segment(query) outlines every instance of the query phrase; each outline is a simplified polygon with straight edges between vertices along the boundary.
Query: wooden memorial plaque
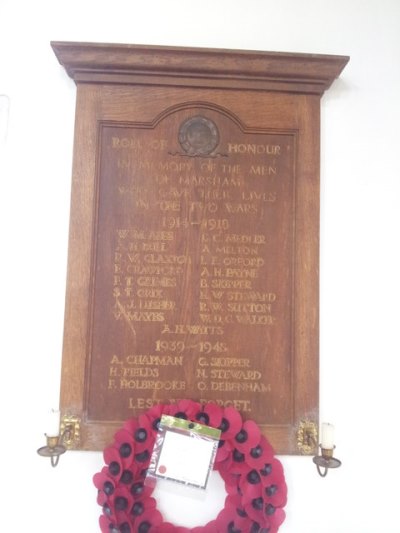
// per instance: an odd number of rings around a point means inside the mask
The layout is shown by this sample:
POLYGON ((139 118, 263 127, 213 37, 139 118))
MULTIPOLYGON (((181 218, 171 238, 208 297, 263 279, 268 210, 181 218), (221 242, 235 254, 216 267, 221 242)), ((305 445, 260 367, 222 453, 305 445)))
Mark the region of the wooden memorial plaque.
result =
POLYGON ((61 398, 62 413, 81 418, 81 449, 103 450, 123 421, 160 402, 172 402, 187 398, 237 407, 243 416, 259 423, 278 453, 300 453, 298 430, 304 421, 318 425, 318 330, 319 146, 320 97, 346 64, 347 57, 217 50, 72 43, 51 43, 58 59, 78 85, 61 398))

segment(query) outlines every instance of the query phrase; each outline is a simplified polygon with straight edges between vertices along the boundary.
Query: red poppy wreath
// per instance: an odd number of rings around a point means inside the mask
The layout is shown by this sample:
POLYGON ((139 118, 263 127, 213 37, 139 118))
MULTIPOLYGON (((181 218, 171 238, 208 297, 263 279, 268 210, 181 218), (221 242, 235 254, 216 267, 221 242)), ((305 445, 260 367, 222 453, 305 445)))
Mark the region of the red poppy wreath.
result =
POLYGON ((285 518, 284 506, 287 500, 287 488, 281 463, 274 456, 274 452, 268 441, 261 433, 256 423, 251 420, 242 421, 240 413, 233 407, 223 408, 213 403, 200 404, 187 399, 174 404, 158 404, 137 418, 128 419, 115 435, 114 443, 104 450, 105 465, 100 472, 94 475, 93 481, 98 490, 97 501, 104 511, 99 520, 102 533, 247 533, 276 533, 285 518), (224 507, 215 519, 202 526, 191 528, 177 526, 165 521, 152 495, 153 487, 146 484, 145 479, 160 421, 162 415, 169 415, 221 429, 221 438, 213 467, 223 478, 227 494, 224 507))

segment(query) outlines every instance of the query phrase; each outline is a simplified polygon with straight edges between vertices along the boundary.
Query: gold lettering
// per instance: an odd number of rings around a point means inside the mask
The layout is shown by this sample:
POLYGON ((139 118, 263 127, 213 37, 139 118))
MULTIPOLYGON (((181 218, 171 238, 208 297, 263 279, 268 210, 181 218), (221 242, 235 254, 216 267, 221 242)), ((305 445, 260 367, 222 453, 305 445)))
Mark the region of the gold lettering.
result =
POLYGON ((156 264, 177 264, 181 265, 190 264, 191 260, 190 256, 184 255, 175 255, 153 254, 145 254, 143 258, 145 263, 156 264))
POLYGON ((236 409, 242 412, 250 412, 251 410, 251 405, 249 400, 240 400, 234 399, 228 400, 218 399, 214 400, 204 399, 200 399, 201 404, 206 404, 210 402, 214 402, 221 406, 222 407, 227 407, 232 406, 236 409))
POLYGON ((212 357, 210 361, 210 365, 213 367, 229 367, 227 368, 236 367, 249 367, 250 365, 250 359, 246 358, 234 358, 224 357, 220 358, 212 357))
POLYGON ((162 390, 166 391, 173 390, 186 390, 186 381, 172 380, 163 381, 159 380, 143 380, 135 379, 131 380, 125 379, 120 379, 120 389, 150 390, 157 391, 162 390))
POLYGON ((201 313, 202 312, 214 312, 218 311, 222 312, 222 304, 218 302, 212 302, 206 301, 208 302, 200 302, 199 304, 201 313))
POLYGON ((174 233, 171 231, 162 231, 164 230, 156 231, 151 231, 147 232, 142 229, 133 228, 131 229, 118 229, 117 234, 120 239, 128 239, 126 238, 137 240, 150 240, 173 241, 174 239, 174 233))
POLYGON ((250 289, 252 288, 251 281, 242 279, 240 280, 215 279, 214 279, 212 280, 211 281, 211 287, 213 288, 230 289, 250 289))
POLYGON ((223 291, 211 291, 211 293, 213 297, 213 298, 218 299, 218 300, 222 298, 223 294, 224 294, 223 291))
POLYGON ((227 306, 228 312, 239 313, 271 313, 271 304, 253 303, 238 303, 228 303, 227 306))
POLYGON ((281 149, 280 145, 258 144, 248 144, 228 143, 228 153, 244 154, 257 155, 261 154, 270 155, 280 155, 280 151, 281 149))
POLYGON ((268 293, 253 291, 248 292, 244 293, 238 292, 233 292, 229 291, 227 294, 227 299, 233 301, 252 301, 271 302, 271 303, 275 301, 277 297, 275 293, 268 293))
POLYGON ((189 198, 190 194, 190 193, 189 189, 179 189, 176 187, 171 187, 168 189, 160 188, 158 192, 158 193, 161 198, 172 199, 189 198))
POLYGON ((212 323, 227 324, 231 324, 235 322, 233 315, 223 315, 219 314, 218 316, 217 314, 211 315, 213 314, 208 314, 200 313, 200 317, 202 321, 208 324, 212 323))
POLYGON ((254 382, 216 382, 212 381, 210 384, 210 390, 214 391, 229 392, 247 392, 256 393, 254 392, 262 393, 271 392, 271 384, 266 384, 254 382))
POLYGON ((240 370, 213 369, 211 371, 211 379, 217 379, 230 380, 234 379, 239 380, 252 380, 256 381, 261 379, 262 375, 259 371, 249 370, 244 371, 240 370))
POLYGON ((114 149, 118 149, 127 148, 135 150, 140 150, 142 149, 142 145, 140 140, 138 139, 134 139, 126 137, 112 137, 112 148, 114 149))
POLYGON ((137 284, 142 287, 176 287, 176 280, 175 278, 165 277, 158 278, 154 277, 141 277, 137 278, 137 284))
POLYGON ((200 189, 196 189, 196 192, 203 201, 206 200, 215 200, 213 201, 230 200, 231 198, 231 191, 229 190, 210 189, 206 189, 198 188, 200 189))
POLYGON ((225 271, 225 277, 230 278, 228 277, 243 278, 253 278, 253 279, 258 277, 258 273, 256 269, 254 268, 250 269, 230 268, 226 268, 225 271))
POLYGON ((129 409, 144 409, 153 407, 153 406, 161 403, 174 404, 178 402, 181 398, 173 399, 166 399, 160 400, 162 399, 146 398, 137 398, 129 397, 129 409))
POLYGON ((239 174, 241 171, 241 166, 238 164, 233 165, 231 164, 223 164, 221 165, 223 173, 234 174, 239 174))
POLYGON ((182 352, 184 351, 186 347, 184 342, 183 341, 179 341, 171 340, 173 341, 166 340, 162 340, 158 339, 156 342, 156 351, 158 352, 162 351, 173 352, 182 352))
POLYGON ((148 238, 154 240, 172 241, 174 239, 174 235, 173 232, 167 231, 150 231, 148 235, 148 238))
POLYGON ((157 201, 157 205, 158 204, 161 211, 175 211, 177 212, 181 210, 181 205, 180 201, 174 200, 160 200, 162 201, 157 201))
POLYGON ((161 241, 153 241, 149 242, 142 242, 142 251, 148 252, 152 251, 153 252, 161 252, 166 251, 166 243, 161 241))
POLYGON ((248 191, 242 191, 242 200, 247 201, 257 200, 259 201, 272 203, 276 201, 277 197, 277 193, 274 191, 266 192, 248 191))
POLYGON ((137 296, 140 298, 162 298, 163 296, 163 290, 161 289, 138 289, 137 292, 137 296))
POLYGON ((202 324, 196 324, 192 325, 184 324, 177 324, 173 326, 164 325, 161 334, 167 333, 187 335, 187 334, 194 335, 204 335, 208 336, 219 335, 223 335, 224 331, 222 327, 216 326, 206 326, 202 324))
POLYGON ((126 358, 126 364, 135 366, 139 365, 152 366, 183 366, 183 356, 173 355, 127 355, 126 358))
POLYGON ((207 176, 191 175, 187 176, 181 175, 179 177, 179 184, 186 186, 201 187, 203 188, 208 186, 215 187, 230 187, 235 188, 244 186, 244 179, 240 176, 229 176, 225 177, 219 176, 207 176))
POLYGON ((202 171, 207 172, 214 172, 216 168, 216 164, 209 159, 207 162, 203 163, 201 163, 200 167, 202 171))
POLYGON ((277 173, 277 168, 273 166, 269 165, 270 166, 262 165, 251 165, 250 170, 250 175, 267 176, 272 175, 276 175, 277 173))
POLYGON ((183 270, 180 266, 161 264, 162 265, 154 264, 148 264, 144 265, 138 264, 128 264, 125 269, 128 274, 144 275, 153 276, 174 276, 183 274, 183 270))
POLYGON ((140 368, 118 367, 119 368, 112 367, 110 369, 110 373, 113 377, 128 378, 140 377, 143 378, 149 378, 147 377, 155 378, 159 377, 159 368, 138 367, 140 368))
MULTIPOLYGON (((224 257, 223 262, 224 266, 233 266, 248 267, 252 267, 259 268, 265 264, 265 260, 260 257, 254 258, 232 257, 224 257)), ((257 277, 255 274, 250 277, 257 277)), ((254 270, 256 269, 251 269, 254 270)))
POLYGON ((256 268, 252 268, 248 269, 244 268, 223 268, 213 267, 213 276, 223 278, 250 278, 254 279, 258 277, 258 272, 256 268))
POLYGON ((226 243, 245 244, 266 244, 266 239, 265 235, 259 234, 252 235, 242 234, 226 234, 224 240, 226 243))
POLYGON ((276 318, 271 315, 236 315, 236 319, 238 323, 248 325, 266 325, 270 326, 274 325, 276 318))
POLYGON ((114 315, 116 320, 120 320, 124 318, 129 321, 138 322, 162 322, 166 320, 162 312, 156 313, 158 312, 144 312, 146 311, 141 312, 137 311, 131 312, 124 310, 124 312, 120 309, 119 311, 115 309, 114 315))
POLYGON ((176 305, 174 301, 170 300, 145 300, 139 302, 139 308, 141 309, 156 310, 162 310, 171 311, 175 309, 176 305))
POLYGON ((223 245, 219 246, 217 245, 215 249, 216 253, 224 254, 228 255, 258 255, 259 252, 258 247, 243 246, 227 245, 223 245))
POLYGON ((224 206, 227 211, 228 212, 232 214, 254 214, 258 212, 258 208, 257 204, 229 203, 224 203, 224 206))
POLYGON ((153 139, 150 143, 149 145, 151 149, 156 150, 165 150, 167 147, 167 140, 163 139, 159 140, 155 139, 153 139))

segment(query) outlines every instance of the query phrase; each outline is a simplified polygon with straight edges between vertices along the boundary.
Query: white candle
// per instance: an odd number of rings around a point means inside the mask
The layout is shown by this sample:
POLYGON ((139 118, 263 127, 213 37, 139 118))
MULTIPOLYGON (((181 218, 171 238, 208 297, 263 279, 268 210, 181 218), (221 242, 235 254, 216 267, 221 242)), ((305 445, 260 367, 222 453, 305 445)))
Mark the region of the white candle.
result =
POLYGON ((61 411, 52 409, 49 414, 47 426, 46 436, 51 437, 55 437, 59 435, 60 431, 60 412, 61 411))
POLYGON ((333 449, 334 447, 334 427, 332 424, 328 423, 324 423, 322 424, 321 447, 324 449, 333 449))

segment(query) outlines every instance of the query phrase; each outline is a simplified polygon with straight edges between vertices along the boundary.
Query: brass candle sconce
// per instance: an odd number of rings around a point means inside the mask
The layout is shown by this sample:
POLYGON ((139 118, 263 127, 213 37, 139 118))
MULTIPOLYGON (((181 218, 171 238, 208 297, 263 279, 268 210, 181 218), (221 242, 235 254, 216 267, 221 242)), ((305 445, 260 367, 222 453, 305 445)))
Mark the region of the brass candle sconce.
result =
POLYGON ((327 475, 329 468, 337 468, 341 465, 341 461, 333 457, 333 451, 335 447, 334 445, 332 449, 323 448, 321 444, 321 455, 313 456, 313 462, 316 464, 318 472, 321 477, 325 477, 327 475))
MULTIPOLYGON (((60 423, 58 414, 58 424, 56 424, 50 432, 45 433, 46 439, 46 446, 41 447, 37 451, 38 454, 44 457, 49 457, 51 462, 52 467, 57 466, 61 455, 65 453, 69 449, 76 448, 79 443, 80 437, 80 419, 75 416, 66 415, 62 417, 61 423, 60 423)), ((58 412, 54 412, 56 417, 58 412)))
MULTIPOLYGON (((322 423, 321 434, 321 443, 319 447, 321 450, 321 455, 314 455, 313 460, 318 472, 321 477, 326 477, 330 468, 337 468, 341 466, 341 461, 332 456, 335 448, 334 441, 334 425, 327 423, 322 423)), ((317 445, 318 432, 316 424, 311 421, 302 421, 297 432, 298 446, 301 452, 305 454, 309 454, 313 452, 317 445)))
POLYGON ((333 457, 333 450, 335 449, 334 440, 334 425, 327 423, 322 423, 321 439, 321 443, 319 446, 321 450, 321 455, 315 456, 312 461, 316 464, 318 472, 321 477, 325 477, 331 468, 337 468, 341 466, 341 461, 333 457))

